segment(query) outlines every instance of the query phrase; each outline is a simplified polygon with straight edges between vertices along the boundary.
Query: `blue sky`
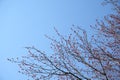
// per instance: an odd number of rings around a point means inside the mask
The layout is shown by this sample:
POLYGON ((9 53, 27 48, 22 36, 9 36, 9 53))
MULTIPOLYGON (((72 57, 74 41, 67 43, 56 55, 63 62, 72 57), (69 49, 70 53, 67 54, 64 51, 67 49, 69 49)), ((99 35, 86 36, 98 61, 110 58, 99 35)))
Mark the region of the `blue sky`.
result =
POLYGON ((15 57, 19 57, 27 54, 27 52, 24 48, 24 47, 29 46, 33 46, 33 45, 40 49, 49 53, 50 49, 49 48, 50 44, 49 46, 50 41, 43 36, 46 34, 47 34, 51 36, 55 36, 56 37, 53 27, 56 27, 59 31, 60 33, 65 34, 69 33, 70 32, 70 28, 72 25, 73 24, 79 26, 81 26, 88 31, 93 32, 89 30, 89 25, 94 25, 95 23, 95 19, 102 19, 103 16, 109 13, 111 13, 110 6, 104 6, 106 7, 101 6, 101 2, 104 0, 0 0, 0 80, 25 80, 26 78, 25 76, 20 74, 17 72, 19 69, 16 64, 11 63, 7 61, 7 58, 15 57))

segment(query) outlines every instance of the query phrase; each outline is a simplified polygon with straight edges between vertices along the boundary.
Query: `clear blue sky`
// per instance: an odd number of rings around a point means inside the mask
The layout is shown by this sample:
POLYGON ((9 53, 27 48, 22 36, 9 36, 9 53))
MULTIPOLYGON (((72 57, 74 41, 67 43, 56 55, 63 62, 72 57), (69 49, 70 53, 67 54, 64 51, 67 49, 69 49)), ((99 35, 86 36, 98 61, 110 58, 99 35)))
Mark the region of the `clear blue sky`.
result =
POLYGON ((55 27, 63 34, 69 33, 70 32, 70 28, 72 25, 72 24, 84 27, 85 29, 89 31, 89 25, 93 24, 94 26, 95 22, 95 19, 100 19, 105 15, 111 12, 110 7, 111 6, 107 6, 105 7, 101 6, 101 2, 104 0, 0 0, 0 80, 26 80, 26 78, 25 76, 20 74, 17 72, 19 69, 17 65, 9 62, 8 63, 7 58, 15 57, 19 57, 27 54, 27 52, 24 48, 24 47, 29 46, 33 46, 33 45, 40 49, 44 51, 44 50, 48 52, 49 54, 49 45, 50 41, 44 37, 44 34, 47 34, 51 36, 55 36, 55 31, 54 33, 53 27, 55 27))

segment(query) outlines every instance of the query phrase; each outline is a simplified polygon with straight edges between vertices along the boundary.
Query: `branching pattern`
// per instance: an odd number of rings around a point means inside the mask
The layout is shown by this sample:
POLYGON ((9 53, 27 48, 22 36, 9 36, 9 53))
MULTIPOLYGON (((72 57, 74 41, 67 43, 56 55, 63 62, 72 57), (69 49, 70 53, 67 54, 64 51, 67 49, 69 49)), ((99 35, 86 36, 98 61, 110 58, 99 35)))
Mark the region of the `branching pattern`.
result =
POLYGON ((113 5, 114 6, 115 14, 111 14, 107 16, 105 16, 103 21, 101 21, 97 20, 97 22, 95 26, 90 26, 93 28, 99 33, 95 35, 94 35, 90 38, 88 38, 86 31, 78 27, 73 26, 73 28, 71 28, 72 33, 66 37, 65 37, 58 32, 56 28, 55 30, 59 38, 59 40, 57 40, 48 36, 46 36, 47 38, 51 40, 51 48, 53 49, 54 53, 50 56, 46 55, 46 53, 41 51, 34 47, 26 47, 26 48, 28 51, 28 55, 24 56, 20 59, 20 58, 15 59, 13 58, 8 60, 15 63, 19 63, 18 64, 21 70, 20 69, 20 73, 30 76, 35 80, 48 80, 52 79, 59 80, 120 80, 120 6, 119 1, 115 0, 106 0, 106 3, 109 3, 113 5))

